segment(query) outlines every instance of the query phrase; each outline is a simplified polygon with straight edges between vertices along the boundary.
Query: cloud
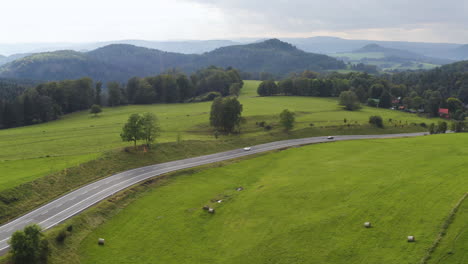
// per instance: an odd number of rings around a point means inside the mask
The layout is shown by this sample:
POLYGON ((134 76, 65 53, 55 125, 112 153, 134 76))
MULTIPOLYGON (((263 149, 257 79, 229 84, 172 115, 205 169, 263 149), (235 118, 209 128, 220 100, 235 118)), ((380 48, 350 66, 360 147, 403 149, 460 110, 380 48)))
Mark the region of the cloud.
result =
POLYGON ((200 3, 220 9, 224 14, 232 29, 249 34, 262 32, 267 33, 296 35, 311 32, 359 32, 365 30, 376 32, 383 29, 395 30, 400 31, 397 35, 410 36, 413 31, 425 32, 426 39, 442 38, 446 35, 453 39, 464 39, 468 42, 468 37, 457 35, 459 31, 468 28, 468 2, 461 0, 447 0, 443 1, 437 0, 352 0, 297 0, 293 1, 277 0, 187 0, 200 3))

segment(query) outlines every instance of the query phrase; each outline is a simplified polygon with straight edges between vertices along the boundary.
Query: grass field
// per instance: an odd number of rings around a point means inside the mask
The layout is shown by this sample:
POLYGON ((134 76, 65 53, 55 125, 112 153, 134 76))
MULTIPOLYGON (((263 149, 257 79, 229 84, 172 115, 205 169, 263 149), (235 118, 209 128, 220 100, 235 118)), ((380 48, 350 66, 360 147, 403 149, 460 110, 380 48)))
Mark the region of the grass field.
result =
MULTIPOLYGON (((158 116, 163 130, 158 142, 174 142, 179 134, 183 140, 214 140, 208 122, 211 102, 188 104, 166 104, 139 106, 127 106, 112 108, 105 108, 103 113, 99 117, 94 117, 86 112, 81 112, 68 115, 57 121, 31 126, 4 130, 0 130, 0 165, 0 191, 5 189, 92 159, 100 156, 102 152, 130 145, 121 141, 119 134, 129 115, 133 113, 152 112, 158 116)), ((366 124, 370 115, 380 115, 386 120, 390 118, 400 121, 404 124, 430 122, 429 120, 412 115, 390 110, 370 108, 365 107, 361 111, 349 112, 341 110, 334 98, 288 97, 256 97, 256 89, 259 82, 253 81, 247 81, 240 99, 244 107, 243 116, 247 118, 247 122, 242 129, 241 138, 262 137, 272 132, 279 131, 278 126, 269 133, 254 124, 258 121, 265 121, 269 123, 274 123, 278 121, 278 115, 281 110, 287 108, 297 112, 297 118, 296 131, 309 127, 311 123, 318 128, 327 126, 342 125, 344 117, 352 124, 366 124)))
MULTIPOLYGON (((468 149, 468 134, 455 134, 406 139, 352 141, 315 145, 281 151, 222 167, 208 169, 201 172, 181 174, 168 179, 162 186, 148 190, 127 207, 116 211, 116 215, 88 235, 78 249, 70 251, 73 245, 67 246, 53 257, 53 263, 64 263, 57 260, 67 259, 68 263, 77 263, 77 252, 82 263, 334 263, 389 263, 418 263, 436 238, 446 217, 460 198, 467 192, 468 180, 466 173, 468 149), (209 215, 200 208, 207 204, 217 209, 215 215, 209 215), (417 243, 405 242, 408 235, 416 235, 417 243), (98 236, 107 239, 103 248, 97 245, 98 236), (362 224, 370 220, 374 227, 366 230, 362 224), (243 192, 234 191, 239 186, 245 187, 243 192), (223 203, 215 203, 220 198, 223 203)), ((467 207, 466 202, 461 208, 435 256, 446 256, 448 250, 452 251, 447 261, 433 263, 465 263, 467 242, 466 225, 467 207)), ((102 212, 101 216, 111 214, 102 212)))

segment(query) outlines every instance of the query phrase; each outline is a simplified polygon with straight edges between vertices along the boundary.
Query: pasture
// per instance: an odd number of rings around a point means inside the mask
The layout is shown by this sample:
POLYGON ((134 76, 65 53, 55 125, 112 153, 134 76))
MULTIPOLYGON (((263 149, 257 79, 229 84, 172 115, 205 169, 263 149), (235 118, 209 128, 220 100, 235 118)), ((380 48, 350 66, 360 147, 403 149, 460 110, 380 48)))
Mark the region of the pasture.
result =
MULTIPOLYGON (((104 112, 95 117, 87 112, 80 112, 67 115, 56 121, 37 125, 4 130, 0 130, 0 165, 0 190, 24 183, 45 175, 97 158, 104 152, 131 145, 131 143, 122 142, 119 135, 122 127, 131 113, 153 112, 158 116, 162 130, 161 136, 157 142, 175 142, 178 137, 184 140, 215 140, 209 126, 209 114, 211 102, 204 103, 140 105, 134 105, 111 108, 104 108, 104 112)), ((256 91, 259 81, 247 81, 239 99, 244 107, 243 115, 248 122, 242 126, 242 134, 238 136, 222 136, 223 139, 237 138, 241 137, 246 139, 263 137, 282 130, 277 125, 279 113, 285 108, 296 112, 296 124, 295 131, 313 127, 316 131, 311 134, 303 133, 303 136, 326 135, 330 130, 324 130, 320 133, 320 128, 343 125, 346 118, 348 124, 364 126, 360 129, 356 129, 354 133, 366 133, 369 115, 381 115, 387 123, 389 119, 395 120, 387 127, 402 126, 408 126, 412 123, 429 123, 433 121, 410 114, 390 110, 365 107, 359 111, 351 112, 342 110, 338 105, 335 98, 289 97, 282 96, 268 97, 258 97, 256 91), (266 131, 255 123, 263 121, 273 125, 272 131, 266 131)), ((404 131, 425 130, 421 128, 413 127, 389 130, 389 133, 404 131)))
MULTIPOLYGON (((466 174, 468 147, 468 134, 454 134, 405 139, 364 140, 313 145, 276 152, 225 166, 194 173, 184 173, 170 178, 161 186, 148 190, 126 208, 117 210, 116 214, 86 237, 75 251, 60 252, 72 263, 78 259, 83 263, 298 263, 373 263, 419 263, 438 235, 444 221, 456 203, 467 191, 468 181, 466 174), (205 204, 217 209, 214 215, 201 209, 205 204), (106 245, 101 247, 96 244, 99 237, 106 238, 106 245), (408 234, 416 237, 416 243, 406 242, 408 234), (372 222, 373 228, 363 228, 363 222, 372 222), (235 191, 241 185, 244 191, 235 191)), ((464 263, 466 256, 466 204, 464 203, 436 254, 445 255, 450 251, 451 262, 432 262, 437 263, 464 263)))

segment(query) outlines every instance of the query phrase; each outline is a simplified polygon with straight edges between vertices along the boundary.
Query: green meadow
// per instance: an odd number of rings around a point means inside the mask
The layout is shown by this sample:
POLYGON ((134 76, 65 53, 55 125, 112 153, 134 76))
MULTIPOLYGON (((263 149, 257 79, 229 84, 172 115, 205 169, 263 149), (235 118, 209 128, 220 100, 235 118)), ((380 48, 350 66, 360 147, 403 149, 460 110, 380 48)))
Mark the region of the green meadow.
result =
MULTIPOLYGON (((179 138, 183 140, 215 140, 209 126, 209 114, 211 102, 204 103, 139 105, 126 106, 111 108, 104 108, 104 112, 95 117, 87 112, 80 112, 67 115, 56 121, 32 126, 4 130, 0 130, 0 190, 24 183, 45 175, 97 158, 107 151, 121 148, 132 144, 121 141, 119 134, 129 115, 133 113, 152 112, 158 116, 162 130, 159 142, 174 142, 179 138)), ((240 100, 244 107, 243 115, 247 122, 242 127, 242 134, 238 136, 222 136, 223 139, 236 138, 259 138, 281 130, 276 124, 279 120, 278 116, 282 109, 287 109, 297 112, 295 131, 313 127, 316 131, 314 135, 320 134, 319 129, 326 127, 343 125, 346 117, 347 123, 364 127, 355 133, 361 133, 366 127, 369 115, 381 115, 388 123, 388 119, 396 120, 388 128, 408 125, 412 123, 431 122, 433 121, 397 111, 364 107, 361 111, 352 112, 344 111, 338 106, 336 98, 288 97, 281 96, 269 97, 258 97, 256 91, 259 81, 246 81, 240 100), (266 131, 254 123, 264 121, 273 125, 272 131, 266 131)), ((411 131, 418 130, 414 126, 411 131)), ((324 130, 321 134, 329 133, 324 130)), ((400 132, 395 130, 387 132, 400 132)))
MULTIPOLYGON (((126 207, 115 209, 115 214, 80 241, 62 246, 53 255, 52 263, 62 263, 65 258, 70 263, 272 263, 389 264, 400 263, 417 264, 425 256, 441 231, 444 221, 460 199, 467 191, 468 134, 453 134, 401 139, 363 140, 313 145, 276 152, 220 167, 194 172, 181 173, 170 177, 159 186, 148 189, 126 207), (217 209, 214 215, 201 209, 205 204, 217 209), (106 246, 97 246, 97 238, 106 238, 106 246), (416 243, 407 243, 408 234, 416 237, 416 243), (372 228, 363 228, 363 222, 372 222, 372 228), (244 191, 235 191, 241 185, 244 191)), ((467 202, 463 203, 431 259, 432 263, 466 263, 468 239, 466 230, 467 202)), ((78 227, 70 237, 80 237, 83 230, 78 227)), ((102 212, 94 214, 101 218, 112 214, 102 212)), ((84 215, 89 224, 96 221, 84 215)))

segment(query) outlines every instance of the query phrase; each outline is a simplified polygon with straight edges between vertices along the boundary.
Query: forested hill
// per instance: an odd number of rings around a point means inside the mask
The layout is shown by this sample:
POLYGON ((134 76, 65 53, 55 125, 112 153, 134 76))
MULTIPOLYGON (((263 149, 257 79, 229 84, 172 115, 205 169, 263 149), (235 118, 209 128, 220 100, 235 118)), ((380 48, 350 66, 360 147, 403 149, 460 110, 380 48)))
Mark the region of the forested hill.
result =
POLYGON ((42 80, 54 80, 77 79, 83 77, 90 77, 96 80, 109 81, 126 81, 132 77, 137 76, 142 77, 157 74, 175 68, 179 69, 187 73, 192 73, 198 69, 212 65, 224 67, 231 66, 245 72, 255 73, 266 72, 276 74, 287 75, 288 73, 306 70, 320 71, 346 68, 344 63, 328 56, 304 52, 287 43, 274 39, 253 44, 224 47, 201 55, 190 55, 168 52, 122 44, 110 45, 90 52, 60 51, 34 54, 14 61, 0 67, 0 77, 42 80))

